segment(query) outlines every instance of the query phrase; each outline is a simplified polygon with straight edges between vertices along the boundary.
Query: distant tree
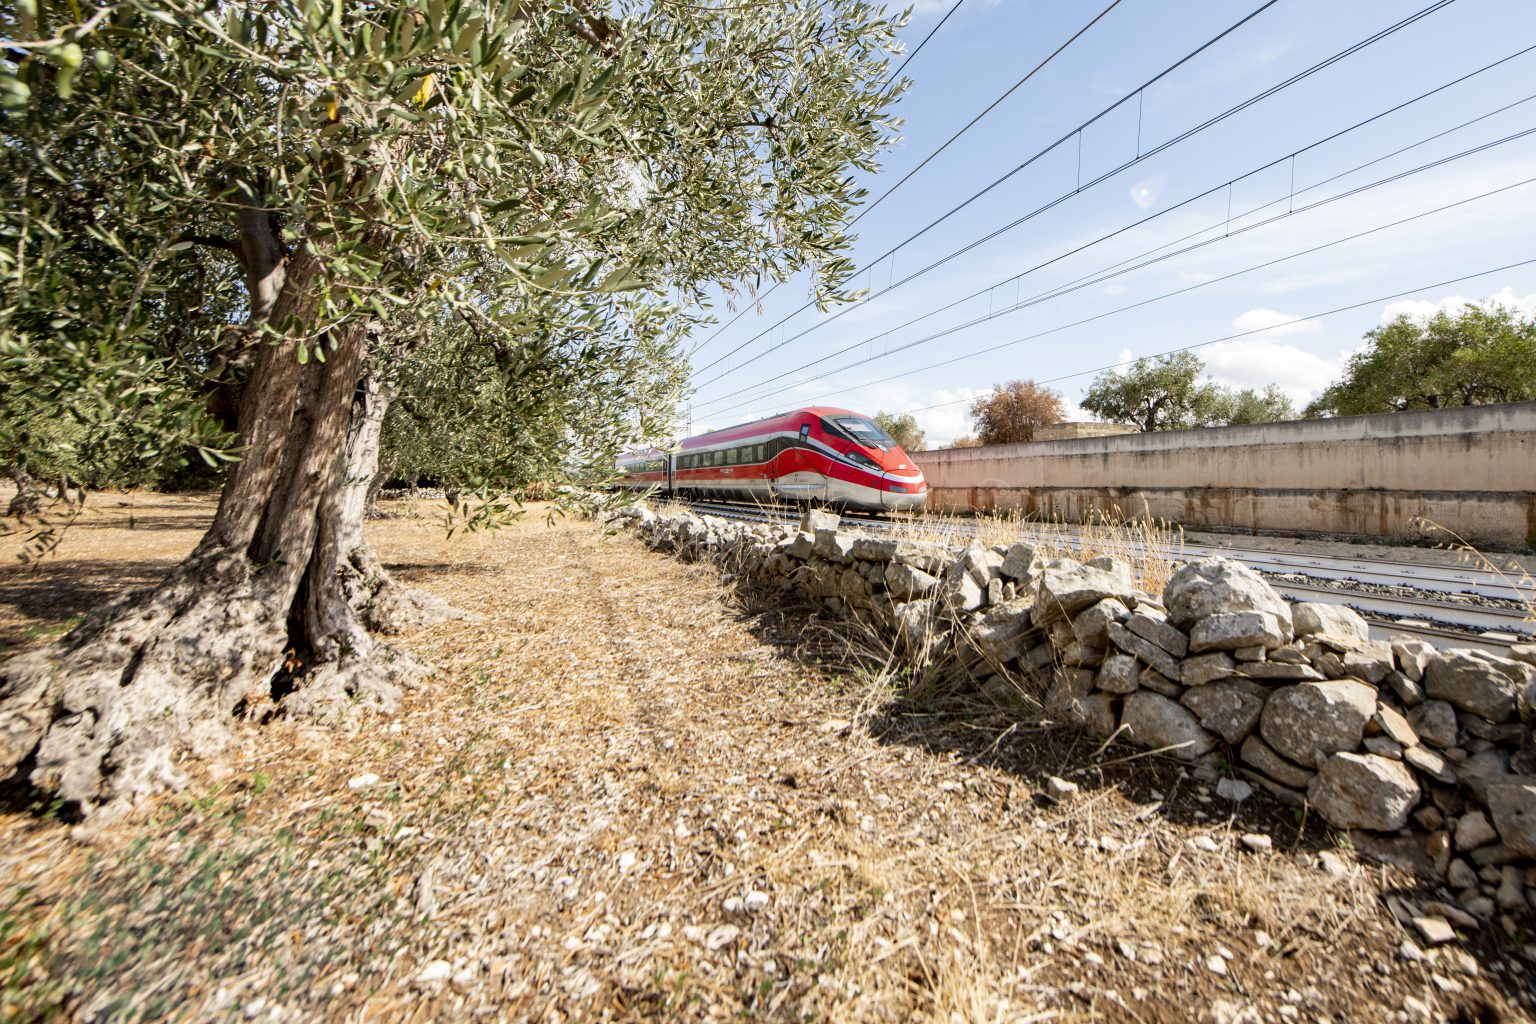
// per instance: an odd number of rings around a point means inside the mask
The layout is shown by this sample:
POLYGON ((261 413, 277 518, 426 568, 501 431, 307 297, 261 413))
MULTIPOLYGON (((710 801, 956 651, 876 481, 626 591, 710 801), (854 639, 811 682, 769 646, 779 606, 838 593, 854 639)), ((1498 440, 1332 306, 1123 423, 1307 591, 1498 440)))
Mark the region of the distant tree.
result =
POLYGON ((1187 351, 1140 359, 1122 373, 1105 371, 1092 382, 1082 403, 1084 409, 1107 421, 1134 425, 1144 432, 1204 426, 1219 422, 1224 395, 1218 384, 1199 380, 1205 368, 1199 357, 1187 351))
POLYGON ((920 429, 913 415, 881 412, 877 412, 874 417, 874 422, 896 441, 897 445, 908 452, 924 450, 926 445, 925 432, 920 429))
POLYGON ((1270 384, 1261 393, 1250 388, 1236 391, 1224 391, 1217 403, 1216 422, 1225 425, 1240 425, 1284 421, 1298 418, 1298 414, 1292 402, 1277 385, 1270 384))
POLYGON ((1031 442, 1038 427, 1063 422, 1064 408, 1061 394, 1029 380, 1014 380, 993 386, 992 394, 977 399, 969 409, 976 422, 978 443, 984 445, 1031 442))
POLYGON ((956 449, 976 447, 982 446, 983 442, 976 437, 967 435, 956 438, 947 445, 942 446, 947 449, 956 449))
POLYGON ((1349 415, 1473 405, 1536 399, 1536 320, 1495 302, 1467 306, 1455 315, 1442 311, 1426 318, 1402 314, 1383 326, 1366 333, 1367 347, 1350 358, 1342 379, 1329 386, 1306 410, 1308 416, 1349 415))

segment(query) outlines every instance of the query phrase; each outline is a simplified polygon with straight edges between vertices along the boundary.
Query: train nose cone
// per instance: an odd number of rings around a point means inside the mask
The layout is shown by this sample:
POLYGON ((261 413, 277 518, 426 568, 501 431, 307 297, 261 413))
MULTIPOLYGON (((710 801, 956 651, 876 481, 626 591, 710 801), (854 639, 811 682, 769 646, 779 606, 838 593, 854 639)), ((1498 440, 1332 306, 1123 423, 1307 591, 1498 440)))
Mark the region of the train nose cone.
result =
POLYGON ((921 474, 914 476, 897 476, 890 474, 885 474, 882 479, 882 504, 886 511, 904 511, 919 508, 925 503, 927 493, 925 481, 921 474))

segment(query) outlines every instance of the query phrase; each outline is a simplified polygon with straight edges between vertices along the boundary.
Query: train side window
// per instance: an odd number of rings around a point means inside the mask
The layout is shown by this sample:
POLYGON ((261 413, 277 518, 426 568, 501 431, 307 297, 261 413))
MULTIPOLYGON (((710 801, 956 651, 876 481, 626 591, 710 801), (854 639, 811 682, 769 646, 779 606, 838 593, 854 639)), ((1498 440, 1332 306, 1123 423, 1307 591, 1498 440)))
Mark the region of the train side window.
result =
POLYGON ((809 423, 801 425, 799 432, 800 438, 803 439, 808 439, 811 427, 809 423))

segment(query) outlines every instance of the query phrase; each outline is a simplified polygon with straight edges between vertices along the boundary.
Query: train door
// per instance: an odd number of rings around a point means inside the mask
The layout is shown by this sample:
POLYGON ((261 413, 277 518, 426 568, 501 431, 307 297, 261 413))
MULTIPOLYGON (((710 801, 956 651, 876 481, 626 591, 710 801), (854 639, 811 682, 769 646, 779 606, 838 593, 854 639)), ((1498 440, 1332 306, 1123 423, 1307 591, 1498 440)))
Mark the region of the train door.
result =
POLYGON ((825 500, 827 493, 827 479, 820 471, 811 446, 811 423, 803 423, 799 429, 799 436, 793 447, 785 453, 785 472, 781 473, 777 483, 777 490, 786 498, 792 500, 812 501, 825 500))
POLYGON ((664 455, 665 467, 665 493, 672 494, 675 489, 675 467, 677 455, 672 453, 664 455))

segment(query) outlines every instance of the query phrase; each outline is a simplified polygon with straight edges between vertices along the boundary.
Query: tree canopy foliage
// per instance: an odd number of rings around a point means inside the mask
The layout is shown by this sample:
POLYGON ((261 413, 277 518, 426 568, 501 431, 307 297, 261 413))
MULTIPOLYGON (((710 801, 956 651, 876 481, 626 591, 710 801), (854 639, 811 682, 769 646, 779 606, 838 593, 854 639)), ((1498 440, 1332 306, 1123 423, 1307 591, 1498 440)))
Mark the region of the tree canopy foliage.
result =
POLYGON ((1138 360, 1122 371, 1107 370, 1093 379, 1081 407, 1104 420, 1132 425, 1143 432, 1278 421, 1295 417, 1296 412, 1288 397, 1275 385, 1270 385, 1261 392, 1250 389, 1233 391, 1203 378, 1206 364, 1192 352, 1184 351, 1138 360))
POLYGON ((1536 318, 1497 303, 1470 304, 1455 312, 1441 311, 1423 318, 1404 314, 1365 334, 1366 347, 1349 358, 1343 377, 1328 387, 1307 409, 1308 415, 1352 415, 1449 407, 1536 399, 1536 318))
POLYGON ((875 414, 874 421, 882 429, 904 450, 908 452, 925 450, 926 445, 925 433, 919 426, 914 416, 910 414, 887 413, 882 411, 875 414))
POLYGON ((970 407, 970 412, 975 421, 978 445, 990 445, 1032 441, 1037 427, 1060 423, 1064 420, 1064 404, 1060 393, 1029 380, 1013 380, 994 385, 991 394, 977 399, 970 407))
MULTIPOLYGON (((287 344, 296 359, 326 358, 341 323, 388 324, 370 355, 395 362, 435 344, 437 366, 451 339, 504 351, 499 367, 597 380, 637 348, 675 385, 663 340, 682 332, 710 282, 811 270, 818 299, 835 301, 851 268, 842 223, 858 191, 845 170, 865 168, 892 126, 881 112, 896 90, 882 75, 892 25, 876 9, 847 0, 826 7, 803 0, 766 8, 622 2, 598 14, 584 3, 322 3, 316 0, 218 5, 147 0, 104 6, 83 20, 17 7, 0 74, 6 110, 0 173, 14 188, 0 225, 5 300, 0 310, 7 401, 0 422, 38 424, 38 394, 63 382, 65 400, 43 404, 95 434, 108 422, 141 460, 229 450, 231 420, 209 415, 209 393, 246 374, 261 344, 287 344), (273 321, 284 280, 304 268, 303 301, 273 321)), ((58 430, 6 435, 0 457, 38 459, 58 430)), ((613 390, 578 404, 613 409, 631 428, 644 421, 613 390)))
POLYGON ((216 747, 228 716, 271 708, 328 719, 394 703, 425 667, 375 636, 451 611, 394 582, 365 543, 361 516, 386 427, 396 456, 433 466, 482 492, 484 522, 501 515, 493 492, 537 472, 595 466, 669 423, 681 383, 675 341, 700 319, 713 282, 756 283, 806 270, 817 303, 848 299, 850 209, 862 195, 854 179, 893 137, 888 59, 899 23, 863 0, 804 0, 718 5, 651 0, 410 0, 382 5, 362 0, 125 0, 94 8, 0 0, 0 178, 7 186, 0 236, 0 457, 24 464, 109 435, 145 467, 194 454, 229 467, 213 524, 187 560, 154 589, 102 609, 54 645, 0 665, 0 774, 32 758, 31 782, 87 809, 173 785, 181 751, 216 747))

